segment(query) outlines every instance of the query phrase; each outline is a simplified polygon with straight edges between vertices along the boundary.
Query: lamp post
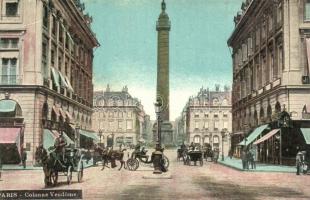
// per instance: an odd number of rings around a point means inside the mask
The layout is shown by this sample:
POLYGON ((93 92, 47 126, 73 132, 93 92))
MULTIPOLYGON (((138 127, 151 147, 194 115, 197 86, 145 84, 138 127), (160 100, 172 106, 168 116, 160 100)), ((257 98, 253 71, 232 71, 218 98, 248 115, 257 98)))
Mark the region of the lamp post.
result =
POLYGON ((102 134, 102 130, 100 128, 98 132, 99 139, 99 143, 100 145, 98 146, 101 146, 102 142, 101 143, 102 134))
POLYGON ((76 129, 75 132, 75 148, 78 148, 79 146, 79 133, 80 127, 78 123, 77 122, 75 129, 76 129))
POLYGON ((279 162, 281 166, 282 164, 282 128, 286 128, 289 127, 290 116, 285 110, 285 104, 282 112, 278 120, 278 126, 280 130, 279 131, 280 135, 279 133, 279 162))
POLYGON ((226 131, 226 129, 222 129, 221 133, 222 139, 222 161, 224 161, 224 139, 226 131))
POLYGON ((157 138, 156 142, 155 151, 154 151, 152 156, 153 158, 154 171, 152 172, 155 174, 161 174, 162 172, 161 167, 162 155, 163 153, 161 147, 161 132, 160 119, 160 115, 162 104, 160 100, 158 98, 155 104, 154 103, 156 116, 157 126, 157 138))

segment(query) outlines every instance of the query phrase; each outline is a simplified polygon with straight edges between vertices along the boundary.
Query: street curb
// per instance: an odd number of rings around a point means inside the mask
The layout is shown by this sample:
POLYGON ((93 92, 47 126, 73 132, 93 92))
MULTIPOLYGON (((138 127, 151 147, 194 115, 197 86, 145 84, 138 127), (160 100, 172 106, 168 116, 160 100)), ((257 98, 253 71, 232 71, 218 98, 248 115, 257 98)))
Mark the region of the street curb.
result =
POLYGON ((269 171, 263 170, 247 170, 241 169, 237 167, 224 163, 220 161, 218 161, 218 163, 224 166, 240 171, 245 172, 258 172, 273 173, 297 173, 295 172, 282 171, 270 170, 269 171))

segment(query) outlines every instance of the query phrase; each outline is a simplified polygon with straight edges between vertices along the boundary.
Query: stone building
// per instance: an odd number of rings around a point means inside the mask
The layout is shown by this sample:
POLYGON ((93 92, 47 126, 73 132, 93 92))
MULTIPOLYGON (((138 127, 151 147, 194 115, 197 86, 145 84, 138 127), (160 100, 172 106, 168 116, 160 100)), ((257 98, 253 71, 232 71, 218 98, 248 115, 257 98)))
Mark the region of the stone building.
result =
POLYGON ((281 131, 275 132, 258 144, 259 149, 263 147, 265 156, 268 162, 271 158, 275 162, 276 157, 281 156, 292 159, 296 154, 298 144, 304 146, 305 141, 300 133, 300 127, 307 126, 304 120, 308 112, 306 108, 310 103, 310 84, 309 79, 310 67, 310 1, 306 0, 292 0, 288 1, 280 0, 248 0, 242 3, 241 11, 234 17, 235 27, 233 32, 228 40, 228 45, 232 47, 233 67, 232 114, 233 114, 233 129, 234 137, 233 146, 236 147, 242 138, 246 135, 251 136, 250 141, 246 141, 249 146, 259 136, 263 136, 269 129, 282 128, 278 126, 270 124, 279 120, 279 114, 283 111, 287 112, 294 123, 294 131, 285 128, 281 131), (266 129, 258 131, 255 129, 265 124, 269 124, 266 129), (296 140, 294 145, 290 145, 288 141, 292 139, 296 140), (282 143, 280 147, 278 143, 282 143))
POLYGON ((184 136, 182 133, 185 133, 185 138, 186 143, 193 143, 201 145, 210 145, 214 149, 218 149, 222 152, 222 144, 224 149, 224 155, 228 154, 230 143, 230 134, 232 130, 231 117, 231 91, 226 85, 223 92, 218 84, 215 90, 211 91, 208 89, 201 88, 197 95, 194 97, 190 97, 186 105, 183 110, 181 117, 178 121, 179 126, 178 127, 180 134, 179 138, 183 138, 184 136), (222 138, 222 131, 224 134, 222 138))
POLYGON ((131 146, 137 144, 137 142, 141 140, 146 141, 149 134, 150 124, 149 117, 144 111, 143 106, 138 99, 133 97, 129 94, 127 86, 123 87, 122 91, 111 91, 109 85, 108 85, 105 91, 99 91, 95 92, 93 103, 94 103, 93 124, 93 130, 98 131, 102 135, 100 139, 102 144, 103 142, 105 146, 113 146, 117 147, 121 144, 127 146, 131 146))
POLYGON ((90 27, 91 23, 91 17, 83 12, 85 6, 77 0, 60 1, 56 0, 33 0, 29 1, 11 0, 0 0, 0 100, 0 143, 2 150, 12 152, 18 150, 18 156, 4 158, 5 162, 18 163, 24 147, 28 155, 28 162, 33 162, 36 147, 43 143, 46 148, 51 144, 60 131, 66 133, 69 143, 74 143, 76 138, 74 125, 78 124, 82 131, 91 129, 91 121, 93 92, 92 75, 93 48, 100 46, 90 27), (11 143, 11 149, 5 145, 11 143))

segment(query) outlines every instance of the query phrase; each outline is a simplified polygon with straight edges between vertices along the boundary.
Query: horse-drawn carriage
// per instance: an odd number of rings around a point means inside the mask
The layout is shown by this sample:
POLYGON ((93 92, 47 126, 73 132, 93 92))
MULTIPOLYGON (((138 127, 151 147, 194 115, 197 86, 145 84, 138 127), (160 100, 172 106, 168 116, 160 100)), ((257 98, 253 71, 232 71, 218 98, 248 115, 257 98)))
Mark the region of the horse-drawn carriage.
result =
MULTIPOLYGON (((146 155, 146 151, 134 151, 133 153, 132 151, 131 157, 127 160, 126 165, 127 163, 128 170, 133 171, 137 170, 139 168, 140 164, 140 162, 147 165, 152 166, 153 164, 153 160, 152 155, 150 160, 148 160, 148 156, 146 155)), ((164 165, 165 169, 168 169, 169 165, 169 160, 164 154, 163 156, 163 167, 164 165)))
POLYGON ((77 178, 78 182, 81 182, 83 177, 83 172, 84 168, 82 159, 84 154, 81 154, 80 150, 75 148, 65 148, 64 154, 56 154, 54 151, 54 145, 48 149, 49 153, 42 147, 39 147, 37 151, 37 161, 42 164, 45 176, 44 181, 46 186, 54 186, 57 184, 59 176, 67 176, 67 184, 70 184, 72 180, 72 176, 73 172, 77 172, 77 178))
POLYGON ((183 154, 183 159, 184 165, 191 165, 191 161, 192 163, 193 161, 195 166, 198 161, 201 167, 202 165, 203 167, 203 152, 201 151, 197 151, 192 150, 188 151, 185 151, 184 156, 183 154))

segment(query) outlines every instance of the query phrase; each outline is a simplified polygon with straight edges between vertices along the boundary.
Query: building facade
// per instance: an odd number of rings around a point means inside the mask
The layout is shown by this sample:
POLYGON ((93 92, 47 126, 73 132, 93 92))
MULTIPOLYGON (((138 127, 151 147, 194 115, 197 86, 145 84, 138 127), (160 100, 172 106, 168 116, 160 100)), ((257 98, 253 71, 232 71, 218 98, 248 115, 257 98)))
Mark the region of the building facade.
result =
MULTIPOLYGON (((77 123, 81 129, 87 130, 91 129, 92 99, 93 94, 92 73, 93 48, 100 45, 90 27, 91 17, 83 13, 84 5, 77 0, 60 1, 56 0, 34 0, 30 1, 8 0, 0 0, 1 15, 0 22, 0 97, 1 101, 0 118, 0 128, 9 134, 8 138, 12 144, 17 137, 20 142, 18 149, 26 149, 28 156, 28 162, 34 162, 35 148, 41 144, 46 144, 44 137, 45 133, 57 135, 60 131, 64 131, 72 140, 76 140, 75 129, 77 123), (8 116, 6 108, 10 102, 14 102, 19 111, 18 115, 13 112, 8 116)), ((18 159, 9 162, 17 163, 18 159)), ((0 145, 4 145, 2 140, 0 145)))
MULTIPOLYGON (((288 1, 280 0, 247 0, 241 5, 241 10, 234 18, 235 26, 234 30, 228 41, 228 45, 232 48, 233 66, 232 114, 233 116, 233 127, 234 139, 233 146, 236 147, 240 140, 252 130, 264 124, 274 122, 282 111, 289 113, 291 120, 295 121, 302 120, 306 120, 307 112, 306 106, 310 104, 310 86, 309 82, 310 64, 310 1, 306 0, 292 0, 288 1)), ((286 148, 280 147, 283 157, 291 157, 295 156, 297 151, 296 147, 288 147, 289 143, 286 148)), ((279 154, 279 147, 275 144, 280 142, 270 138, 275 141, 268 145, 268 141, 260 146, 273 146, 273 148, 266 151, 269 157, 273 154, 279 154)), ((282 143, 286 142, 282 137, 282 143)), ((302 124, 298 123, 295 128, 302 124)))
POLYGON ((109 85, 108 85, 105 91, 99 91, 95 92, 94 99, 93 127, 93 129, 101 133, 101 143, 104 143, 105 146, 113 146, 117 147, 121 145, 130 146, 137 144, 139 140, 147 141, 150 129, 150 124, 149 117, 144 111, 143 107, 141 103, 137 98, 133 98, 128 92, 127 86, 123 87, 122 91, 111 91, 109 85))
POLYGON ((190 97, 186 105, 183 110, 181 117, 178 121, 179 121, 178 125, 179 134, 178 138, 181 139, 185 137, 185 141, 188 143, 192 143, 202 145, 210 145, 213 149, 217 149, 221 151, 223 145, 224 155, 227 155, 230 148, 230 134, 232 130, 231 117, 231 93, 230 89, 226 85, 224 91, 221 91, 218 84, 213 92, 208 89, 201 88, 197 95, 194 97, 190 97))

